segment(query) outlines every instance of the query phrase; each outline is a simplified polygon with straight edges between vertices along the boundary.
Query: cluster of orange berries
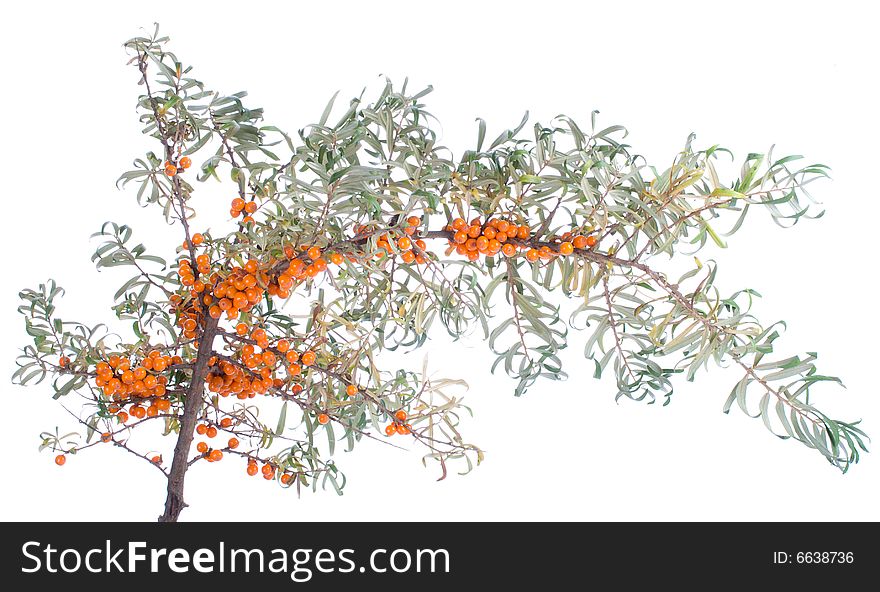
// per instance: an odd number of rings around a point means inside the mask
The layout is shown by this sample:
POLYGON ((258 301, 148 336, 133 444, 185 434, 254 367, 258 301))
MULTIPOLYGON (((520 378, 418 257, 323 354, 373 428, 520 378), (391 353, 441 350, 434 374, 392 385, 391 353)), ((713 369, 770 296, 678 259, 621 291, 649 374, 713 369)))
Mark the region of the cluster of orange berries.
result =
MULTIPOLYGON (((271 388, 279 388, 294 379, 302 373, 304 367, 312 366, 318 360, 315 352, 307 349, 301 353, 294 350, 287 339, 279 339, 271 346, 264 328, 255 328, 249 335, 255 344, 248 343, 240 347, 238 363, 212 356, 208 362, 211 369, 206 378, 208 389, 225 397, 233 395, 240 399, 252 398, 257 394, 264 394, 271 388), (285 378, 278 377, 277 371, 283 367, 286 374, 285 378)), ((248 336, 249 326, 240 322, 236 327, 236 335, 248 336)), ((350 396, 354 396, 360 391, 356 385, 348 385, 345 392, 350 396)), ((326 424, 330 418, 321 414, 318 418, 319 423, 326 424)), ((302 385, 296 384, 292 387, 295 395, 302 391, 302 385)))
POLYGON ((132 367, 129 359, 116 355, 110 356, 107 361, 98 362, 95 367, 95 386, 102 389, 104 395, 112 398, 114 403, 108 406, 108 411, 124 423, 128 420, 130 415, 138 419, 157 416, 161 412, 170 411, 171 401, 165 396, 168 379, 163 373, 172 366, 183 362, 180 356, 163 355, 157 350, 153 350, 141 360, 139 365, 132 367), (152 399, 147 407, 141 405, 143 399, 152 399), (131 405, 127 412, 122 409, 127 402, 131 405))
MULTIPOLYGON (((424 240, 414 237, 422 220, 416 216, 411 216, 406 219, 406 224, 401 231, 386 232, 380 235, 376 244, 377 250, 374 256, 378 259, 394 257, 395 249, 399 252, 401 260, 406 264, 415 263, 421 265, 427 263, 427 246, 424 240)), ((367 226, 355 226, 356 236, 369 230, 367 226)))
MULTIPOLYGON (((258 262, 253 259, 249 259, 244 266, 234 266, 224 280, 217 274, 212 274, 209 278, 212 288, 208 293, 202 295, 202 301, 208 308, 209 315, 213 318, 218 319, 225 313, 228 319, 232 320, 238 317, 240 313, 250 311, 253 306, 260 302, 264 291, 258 286, 261 281, 264 285, 269 282, 268 274, 260 271, 258 262)), ((193 286, 197 294, 209 291, 193 286)))
POLYGON ((405 410, 397 410, 394 415, 394 421, 385 427, 385 432, 387 436, 392 436, 396 434, 405 435, 411 433, 412 428, 410 424, 405 423, 408 416, 405 410))
POLYGON ((519 225, 509 220, 497 218, 490 218, 483 222, 478 217, 468 222, 462 218, 457 218, 443 228, 450 234, 448 254, 455 250, 458 254, 466 256, 470 261, 476 261, 481 256, 492 256, 502 253, 507 257, 514 257, 521 251, 525 251, 525 257, 530 262, 535 262, 541 259, 548 260, 554 257, 570 255, 577 249, 593 248, 599 241, 595 236, 573 235, 570 231, 554 241, 555 249, 546 244, 536 248, 531 245, 532 233, 529 225, 519 225))
POLYGON ((267 289, 270 295, 285 298, 289 297, 290 291, 296 283, 315 277, 320 273, 328 271, 328 262, 340 266, 344 261, 343 255, 337 252, 331 253, 324 257, 321 248, 315 245, 310 246, 306 245, 300 247, 301 254, 297 256, 297 249, 291 245, 287 245, 284 249, 285 255, 289 261, 281 270, 277 277, 269 284, 267 289))
POLYGON ((265 394, 272 386, 280 386, 284 382, 277 378, 279 384, 276 384, 271 369, 265 367, 249 375, 240 367, 230 362, 223 360, 219 366, 213 358, 208 362, 213 367, 206 377, 207 386, 210 391, 225 397, 232 395, 240 399, 252 398, 257 394, 265 394))
MULTIPOLYGON (((269 295, 285 299, 289 297, 295 284, 314 277, 328 269, 328 261, 339 266, 344 260, 344 256, 336 251, 324 257, 319 246, 302 246, 300 255, 294 246, 288 245, 283 249, 288 262, 273 260, 264 268, 256 259, 250 259, 242 266, 232 266, 225 278, 216 271, 212 273, 210 257, 204 253, 196 256, 195 263, 199 276, 193 271, 192 264, 188 258, 180 258, 178 265, 178 275, 181 285, 190 289, 190 295, 193 300, 200 298, 212 318, 218 319, 225 313, 227 318, 231 320, 248 311, 261 300, 265 289, 269 295)), ((194 338, 194 331, 200 321, 201 313, 193 301, 189 301, 187 308, 178 310, 178 323, 184 330, 184 337, 194 338)), ((179 308, 184 301, 183 296, 176 294, 171 297, 172 304, 179 308)), ((192 236, 192 244, 196 247, 203 244, 204 237, 197 233, 192 236)), ((188 243, 183 244, 184 249, 188 249, 188 243)))
MULTIPOLYGON (((211 448, 205 441, 197 442, 196 449, 204 458, 210 462, 217 462, 223 459, 223 451, 218 448, 211 448)), ((215 438, 218 434, 218 430, 216 426, 205 424, 198 424, 195 431, 199 435, 203 435, 210 439, 215 438)), ((227 445, 227 449, 234 450, 238 448, 240 444, 239 440, 234 436, 229 438, 227 445)), ((219 424, 222 429, 228 429, 232 427, 233 423, 232 419, 227 417, 222 419, 219 424)))
POLYGON ((235 218, 242 216, 241 224, 248 224, 254 222, 254 218, 251 216, 258 210, 258 204, 254 201, 246 202, 242 197, 237 197, 232 200, 230 207, 230 215, 235 218))
POLYGON ((164 172, 169 177, 173 177, 178 174, 182 173, 191 166, 192 162, 190 158, 186 156, 184 156, 176 163, 172 161, 166 161, 164 164, 164 172))
POLYGON ((148 374, 148 371, 162 372, 172 365, 182 363, 182 359, 178 356, 163 355, 157 350, 153 350, 141 361, 141 365, 132 368, 129 359, 116 355, 111 355, 107 361, 98 362, 95 367, 96 377, 95 382, 97 387, 101 387, 105 395, 125 397, 133 393, 144 397, 164 395, 167 378, 153 374, 148 374))
MULTIPOLYGON (((250 476, 255 476, 258 472, 262 473, 265 480, 274 480, 276 475, 276 467, 272 464, 268 462, 263 464, 262 468, 259 468, 257 462, 254 458, 249 458, 246 470, 246 473, 250 476)), ((288 485, 293 478, 291 474, 287 473, 283 473, 280 478, 281 484, 288 485)))

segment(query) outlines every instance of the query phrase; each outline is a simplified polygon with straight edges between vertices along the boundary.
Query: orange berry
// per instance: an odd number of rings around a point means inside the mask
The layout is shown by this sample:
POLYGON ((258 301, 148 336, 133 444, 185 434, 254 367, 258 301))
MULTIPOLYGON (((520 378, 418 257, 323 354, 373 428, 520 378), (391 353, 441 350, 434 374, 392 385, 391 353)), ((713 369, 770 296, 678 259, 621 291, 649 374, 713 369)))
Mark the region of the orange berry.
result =
POLYGON ((199 435, 205 435, 207 430, 207 426, 203 424, 199 424, 196 428, 196 433, 199 435))
POLYGON ((453 229, 456 230, 460 230, 464 229, 467 225, 466 221, 464 219, 460 218, 455 218, 451 224, 453 229))
POLYGON ((66 356, 61 356, 59 359, 58 365, 62 368, 64 368, 68 367, 70 362, 70 358, 66 356))
POLYGON ((233 437, 229 439, 228 444, 228 448, 232 449, 236 449, 239 445, 239 441, 237 438, 233 437))
POLYGON ((206 453, 208 451, 208 447, 207 443, 203 442, 199 442, 196 447, 197 451, 202 454, 206 453))
POLYGON ((233 422, 231 418, 225 417, 227 418, 223 418, 220 422, 220 426, 224 428, 228 428, 231 427, 233 422))
POLYGON ((209 459, 214 462, 217 462, 223 459, 223 455, 222 451, 218 449, 214 449, 209 455, 209 459))
POLYGON ((276 347, 277 350, 282 353, 288 352, 290 346, 289 342, 285 339, 282 339, 277 342, 276 347))
POLYGON ((330 422, 330 417, 326 413, 322 413, 318 415, 317 419, 319 424, 324 425, 330 422))
POLYGON ((60 454, 55 457, 55 464, 59 466, 63 466, 66 462, 66 457, 64 454, 60 454))
POLYGON ((421 223, 421 219, 419 217, 415 216, 411 216, 407 218, 407 222, 409 226, 417 226, 421 223))
POLYGON ((165 174, 169 177, 174 177, 177 173, 178 170, 177 167, 170 163, 165 166, 164 170, 165 174))
POLYGON ((574 248, 572 242, 564 242, 559 245, 559 253, 563 255, 569 255, 573 253, 574 248))
POLYGON ((389 425, 385 427, 385 431, 386 435, 391 436, 395 434, 396 432, 396 428, 394 424, 389 424, 389 425))
POLYGON ((257 203, 253 201, 246 203, 244 209, 245 213, 251 214, 255 213, 257 211, 258 207, 257 203))
POLYGON ((412 240, 408 237, 405 236, 400 238, 397 242, 398 248, 404 251, 410 249, 412 245, 412 240))
POLYGON ((246 225, 251 224, 255 222, 254 218, 248 215, 243 218, 242 217, 241 224, 246 225))
POLYGON ((599 242, 597 237, 593 235, 586 237, 586 245, 590 248, 594 246, 599 242))
POLYGON ((104 432, 101 437, 102 441, 106 443, 111 441, 112 437, 110 433, 106 432, 104 432))
POLYGON ((526 253, 526 258, 528 261, 533 263, 539 259, 539 251, 531 247, 526 253))
POLYGON ((409 427, 403 424, 398 424, 396 428, 397 433, 401 435, 406 435, 410 433, 410 431, 409 427))
POLYGON ((286 473, 281 476, 280 480, 282 484, 286 485, 290 482, 292 478, 290 474, 286 473))
POLYGON ((205 435, 209 438, 213 438, 217 436, 218 431, 216 427, 212 426, 206 428, 205 435))
POLYGON ((332 263, 336 265, 340 265, 343 263, 344 259, 343 255, 339 253, 333 253, 329 255, 329 258, 332 263))
POLYGON ((256 463, 249 463, 246 470, 248 475, 250 476, 254 476, 257 474, 258 470, 256 463))
POLYGON ((358 387, 354 385, 348 385, 346 389, 346 392, 348 396, 355 396, 358 392, 358 387))
POLYGON ((522 240, 528 239, 531 233, 529 228, 526 224, 518 228, 517 233, 517 237, 522 240))
POLYGON ((508 257, 512 257, 516 255, 517 250, 515 246, 511 243, 507 243, 502 246, 502 251, 504 255, 508 257))
POLYGON ((316 246, 312 246, 307 250, 307 254, 310 259, 314 260, 318 259, 321 255, 321 249, 316 246))
POLYGON ((309 366, 315 363, 316 359, 316 355, 313 351, 309 350, 302 354, 301 359, 302 365, 309 366))
POLYGON ((161 455, 156 455, 151 458, 151 462, 152 462, 157 465, 162 463, 162 459, 161 455))
POLYGON ((195 233, 192 237, 192 245, 197 246, 201 245, 204 241, 204 236, 200 233, 195 233))
POLYGON ((468 239, 468 234, 460 230, 455 233, 453 237, 453 241, 458 244, 464 244, 468 239))
POLYGON ((403 262, 408 264, 413 262, 416 258, 416 256, 413 251, 406 251, 401 254, 401 258, 403 262))
POLYGON ((181 158, 179 163, 181 168, 186 169, 190 167, 192 163, 191 158, 185 156, 181 158))
POLYGON ((129 419, 129 414, 124 411, 120 411, 117 415, 117 417, 121 423, 126 423, 129 419))
POLYGON ((241 197, 237 197, 232 200, 231 205, 231 209, 236 212, 241 212, 245 208, 246 202, 241 197))

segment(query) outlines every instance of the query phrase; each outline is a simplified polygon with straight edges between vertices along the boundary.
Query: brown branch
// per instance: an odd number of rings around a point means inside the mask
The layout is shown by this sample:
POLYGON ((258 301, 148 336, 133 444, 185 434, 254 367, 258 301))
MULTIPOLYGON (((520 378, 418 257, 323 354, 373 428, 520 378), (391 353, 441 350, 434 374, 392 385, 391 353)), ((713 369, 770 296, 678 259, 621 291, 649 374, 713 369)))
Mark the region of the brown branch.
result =
POLYGON ((511 304, 513 308, 513 316, 520 341, 524 349, 523 354, 528 361, 530 365, 534 363, 529 353, 529 349, 526 343, 524 332, 522 328, 520 316, 519 307, 516 303, 515 292, 516 289, 514 285, 512 272, 515 270, 509 258, 507 261, 507 281, 511 304))
POLYGON ((168 478, 167 496, 164 513, 159 517, 159 522, 176 522, 180 513, 186 506, 183 496, 184 481, 188 465, 189 452, 194 438, 193 434, 202 405, 205 380, 208 370, 208 362, 213 350, 213 343, 217 328, 218 320, 209 317, 205 324, 200 340, 199 346, 184 404, 184 411, 180 421, 178 438, 168 478))
POLYGON ((604 296, 606 303, 609 323, 611 327, 617 351, 620 358, 633 381, 637 381, 635 374, 630 366, 623 350, 622 343, 618 332, 617 327, 613 314, 612 303, 607 274, 603 274, 603 280, 604 296))

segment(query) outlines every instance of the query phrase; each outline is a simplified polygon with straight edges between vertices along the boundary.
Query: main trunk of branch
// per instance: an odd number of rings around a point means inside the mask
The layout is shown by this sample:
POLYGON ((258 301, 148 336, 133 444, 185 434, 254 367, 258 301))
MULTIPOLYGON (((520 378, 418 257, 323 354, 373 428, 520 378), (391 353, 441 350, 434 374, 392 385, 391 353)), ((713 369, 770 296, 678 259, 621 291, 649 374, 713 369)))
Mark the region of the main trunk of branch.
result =
POLYGON ((180 513, 187 505, 183 498, 184 484, 198 413, 201 407, 205 380, 208 370, 208 364, 213 348, 213 342, 216 334, 218 321, 209 317, 199 341, 199 346, 193 367, 190 385, 186 392, 183 415, 180 421, 179 434, 168 479, 167 494, 164 512, 159 518, 158 522, 177 522, 180 513))

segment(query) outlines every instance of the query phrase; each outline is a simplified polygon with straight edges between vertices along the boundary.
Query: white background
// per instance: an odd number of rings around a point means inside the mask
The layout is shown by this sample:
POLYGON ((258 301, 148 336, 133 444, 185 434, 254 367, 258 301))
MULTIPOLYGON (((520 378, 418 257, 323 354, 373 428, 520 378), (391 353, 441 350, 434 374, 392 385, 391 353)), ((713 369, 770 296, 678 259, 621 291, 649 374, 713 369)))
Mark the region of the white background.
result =
MULTIPOLYGON (((879 213, 876 179, 878 15, 869 3, 720 3, 398 2, 312 3, 214 2, 8 4, 1 27, 3 195, 7 222, 0 238, 6 261, 0 294, 0 359, 7 377, 26 336, 16 308, 18 290, 54 276, 68 291, 59 314, 88 322, 106 321, 119 275, 94 272, 89 236, 105 219, 129 223, 152 251, 168 257, 179 240, 153 209, 139 210, 131 192, 114 189, 115 179, 150 146, 135 118, 136 76, 120 44, 159 20, 175 51, 209 87, 225 92, 250 91, 250 104, 265 107, 268 121, 292 132, 317 118, 334 90, 347 99, 386 76, 437 89, 425 101, 443 124, 443 141, 458 153, 474 144, 477 116, 488 119, 490 137, 518 122, 525 109, 542 122, 562 112, 584 122, 599 108, 601 123, 627 125, 634 149, 665 168, 692 130, 702 147, 721 142, 740 158, 776 143, 778 155, 795 152, 832 166, 834 181, 815 186, 827 216, 782 231, 758 211, 726 249, 706 252, 721 264, 718 285, 725 292, 752 286, 765 296, 756 309, 765 322, 785 317, 790 329, 779 343, 781 354, 818 350, 821 371, 843 377, 848 389, 819 391, 825 412, 842 419, 863 418, 868 433, 880 437, 876 355, 876 223, 879 213)), ((259 479, 247 479, 236 461, 194 467, 186 482, 187 520, 878 520, 879 458, 871 453, 846 476, 799 444, 780 441, 734 409, 728 417, 720 412, 736 373, 701 373, 694 384, 681 383, 670 406, 614 403, 612 383, 593 380, 580 354, 584 337, 572 334, 567 383, 541 383, 520 400, 513 397, 511 380, 488 373, 492 356, 478 339, 451 345, 439 338, 424 349, 438 373, 467 378, 475 417, 464 425, 469 439, 487 450, 486 463, 471 474, 436 483, 437 470, 421 468, 418 454, 368 442, 336 459, 351 480, 343 498, 326 491, 297 497, 259 479)), ((155 470, 110 447, 97 447, 57 468, 50 453, 37 453, 39 431, 70 425, 46 386, 22 388, 6 383, 2 391, 3 450, 0 456, 0 520, 154 520, 164 501, 164 482, 155 470)), ((221 214, 200 223, 222 225, 231 190, 211 184, 195 205, 221 214)), ((413 368, 420 364, 422 352, 403 358, 413 368)))

